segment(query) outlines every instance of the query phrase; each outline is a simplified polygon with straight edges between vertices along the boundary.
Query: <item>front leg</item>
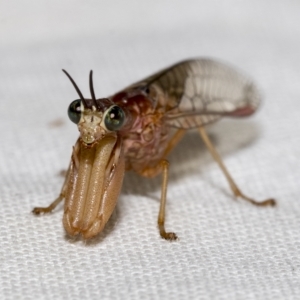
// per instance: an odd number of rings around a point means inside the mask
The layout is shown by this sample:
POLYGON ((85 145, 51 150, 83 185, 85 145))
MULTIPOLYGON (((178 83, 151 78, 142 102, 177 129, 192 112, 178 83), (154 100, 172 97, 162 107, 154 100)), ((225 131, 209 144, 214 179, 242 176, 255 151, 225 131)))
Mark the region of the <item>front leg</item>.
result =
POLYGON ((73 147, 73 151, 71 161, 65 177, 65 180, 61 190, 60 194, 57 199, 56 199, 47 207, 35 207, 32 211, 32 213, 36 214, 36 215, 48 213, 52 212, 63 199, 65 198, 68 187, 70 180, 71 169, 74 168, 72 167, 78 168, 78 153, 79 149, 78 144, 77 142, 76 145, 73 147))
POLYGON ((36 207, 31 211, 36 215, 48 213, 51 213, 56 207, 65 197, 69 183, 70 173, 71 164, 70 163, 65 179, 61 192, 57 199, 56 199, 47 207, 36 207))

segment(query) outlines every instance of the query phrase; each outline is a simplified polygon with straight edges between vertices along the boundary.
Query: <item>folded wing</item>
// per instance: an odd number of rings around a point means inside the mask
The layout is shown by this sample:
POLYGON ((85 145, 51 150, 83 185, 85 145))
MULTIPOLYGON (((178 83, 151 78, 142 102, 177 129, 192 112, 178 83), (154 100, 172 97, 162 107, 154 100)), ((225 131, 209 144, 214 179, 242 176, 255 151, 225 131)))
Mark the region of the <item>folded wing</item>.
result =
POLYGON ((234 69, 222 63, 208 59, 197 59, 182 62, 153 75, 137 84, 159 89, 164 95, 158 104, 164 108, 166 121, 169 126, 186 129, 199 127, 216 121, 223 116, 241 117, 250 115, 258 108, 260 101, 260 96, 257 89, 251 80, 234 69))

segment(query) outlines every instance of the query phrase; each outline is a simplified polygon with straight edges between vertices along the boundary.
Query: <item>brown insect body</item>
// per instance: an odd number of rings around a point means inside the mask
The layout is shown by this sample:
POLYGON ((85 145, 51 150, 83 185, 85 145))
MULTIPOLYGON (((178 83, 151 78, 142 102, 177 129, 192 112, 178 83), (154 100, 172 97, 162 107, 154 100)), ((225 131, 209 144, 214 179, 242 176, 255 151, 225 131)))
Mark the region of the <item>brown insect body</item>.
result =
POLYGON ((148 93, 148 95, 141 87, 133 90, 119 93, 112 97, 112 101, 124 109, 130 117, 130 123, 126 126, 124 130, 120 131, 120 136, 122 137, 126 166, 126 170, 133 170, 142 175, 152 177, 156 175, 154 169, 162 158, 166 147, 170 138, 170 129, 165 122, 163 107, 157 103, 157 95, 148 93), (153 169, 152 173, 145 170, 153 169))
POLYGON ((224 116, 244 117, 252 114, 256 109, 260 101, 259 95, 253 83, 231 68, 215 61, 203 59, 182 62, 145 79, 108 98, 96 99, 93 88, 92 77, 92 71, 90 75, 90 88, 92 99, 85 99, 75 83, 68 73, 64 71, 72 82, 80 98, 72 102, 69 107, 69 118, 78 125, 80 136, 74 148, 69 170, 60 196, 48 208, 35 208, 33 212, 37 214, 49 212, 65 197, 63 224, 68 234, 72 236, 80 234, 86 239, 93 237, 103 230, 115 207, 121 189, 125 169, 135 171, 141 175, 148 177, 153 177, 162 172, 163 176, 161 202, 158 223, 160 234, 163 238, 170 240, 176 239, 176 234, 165 232, 164 225, 166 196, 168 173, 168 163, 165 158, 179 141, 187 129, 198 128, 200 134, 211 153, 222 169, 235 195, 257 205, 274 205, 275 201, 271 199, 262 202, 258 202, 246 196, 240 191, 228 172, 205 132, 204 126, 217 120, 224 116))

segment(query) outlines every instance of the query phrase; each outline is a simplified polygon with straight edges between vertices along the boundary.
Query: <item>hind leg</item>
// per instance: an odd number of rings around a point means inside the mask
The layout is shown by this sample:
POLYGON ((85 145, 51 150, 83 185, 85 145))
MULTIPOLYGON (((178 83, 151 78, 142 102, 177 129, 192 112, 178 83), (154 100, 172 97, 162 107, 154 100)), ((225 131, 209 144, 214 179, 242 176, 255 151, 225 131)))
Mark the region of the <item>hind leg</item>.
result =
POLYGON ((255 205, 260 206, 275 206, 277 202, 273 199, 267 199, 263 201, 257 201, 243 194, 242 192, 234 181, 224 164, 220 156, 214 147, 209 138, 204 128, 200 127, 201 128, 198 128, 200 134, 205 144, 213 157, 218 164, 226 178, 229 184, 232 191, 236 197, 239 197, 255 205))

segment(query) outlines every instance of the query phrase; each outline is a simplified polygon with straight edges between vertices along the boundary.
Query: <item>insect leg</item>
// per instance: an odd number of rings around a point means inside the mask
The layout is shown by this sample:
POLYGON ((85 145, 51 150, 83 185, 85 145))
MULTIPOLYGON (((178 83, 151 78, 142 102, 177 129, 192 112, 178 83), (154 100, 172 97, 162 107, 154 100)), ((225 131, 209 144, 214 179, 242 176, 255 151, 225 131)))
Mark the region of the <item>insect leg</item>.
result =
POLYGON ((167 240, 176 240, 177 238, 176 234, 172 232, 166 232, 164 224, 165 222, 165 211, 167 191, 168 173, 169 166, 169 162, 165 158, 178 143, 186 132, 187 131, 183 129, 179 129, 172 137, 167 146, 162 156, 163 159, 155 166, 146 168, 140 173, 140 175, 151 178, 156 176, 161 172, 163 177, 162 183, 160 207, 158 218, 158 225, 161 237, 167 240))
POLYGON ((276 205, 276 201, 273 199, 268 199, 264 201, 260 202, 257 201, 244 195, 238 187, 229 173, 222 160, 220 156, 214 147, 205 131, 204 127, 199 127, 198 129, 201 136, 205 144, 213 157, 223 172, 229 184, 231 189, 236 197, 240 197, 245 200, 255 205, 262 206, 272 206, 276 205))
POLYGON ((178 143, 186 132, 187 131, 183 129, 179 129, 172 137, 167 146, 162 156, 163 158, 158 164, 157 166, 151 168, 147 168, 143 170, 140 174, 146 177, 154 177, 162 172, 162 176, 163 176, 161 192, 160 206, 158 218, 158 225, 161 237, 167 240, 173 241, 177 239, 177 235, 172 232, 166 232, 165 227, 165 210, 167 194, 168 173, 169 171, 169 162, 165 158, 178 143))
MULTIPOLYGON (((186 130, 182 129, 180 129, 176 131, 176 132, 171 138, 166 147, 161 157, 162 160, 166 158, 173 148, 176 146, 183 136, 185 134, 186 130)), ((153 167, 147 167, 140 172, 137 172, 141 175, 145 177, 152 178, 156 176, 162 172, 161 161, 158 164, 153 167)))
POLYGON ((43 213, 49 213, 53 210, 54 210, 57 205, 65 198, 71 176, 71 171, 73 168, 78 169, 79 161, 78 157, 79 149, 79 140, 78 140, 73 148, 73 150, 70 164, 66 174, 64 183, 60 194, 58 198, 54 201, 47 207, 35 207, 31 212, 37 215, 43 213))
POLYGON ((164 158, 166 158, 173 148, 176 146, 183 136, 185 134, 186 130, 182 129, 179 129, 172 137, 167 146, 164 152, 163 157, 164 158))
POLYGON ((165 209, 166 203, 167 187, 168 179, 169 167, 169 163, 168 161, 164 159, 159 164, 162 170, 162 177, 163 175, 161 194, 160 206, 158 218, 158 225, 161 237, 167 240, 176 240, 177 238, 176 234, 172 232, 167 232, 166 233, 164 223, 165 225, 165 209))
POLYGON ((61 193, 58 198, 54 201, 47 207, 35 207, 32 211, 32 213, 36 215, 48 213, 52 212, 58 204, 62 201, 65 196, 61 193))
POLYGON ((31 212, 37 215, 38 215, 42 213, 49 213, 53 211, 56 207, 65 197, 66 192, 69 184, 71 164, 70 163, 65 179, 60 195, 47 207, 35 207, 31 212))

